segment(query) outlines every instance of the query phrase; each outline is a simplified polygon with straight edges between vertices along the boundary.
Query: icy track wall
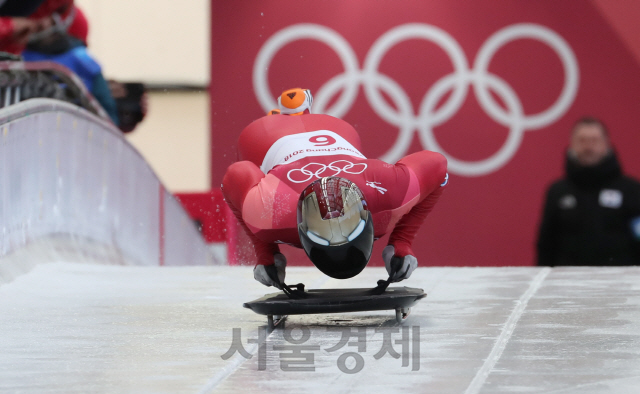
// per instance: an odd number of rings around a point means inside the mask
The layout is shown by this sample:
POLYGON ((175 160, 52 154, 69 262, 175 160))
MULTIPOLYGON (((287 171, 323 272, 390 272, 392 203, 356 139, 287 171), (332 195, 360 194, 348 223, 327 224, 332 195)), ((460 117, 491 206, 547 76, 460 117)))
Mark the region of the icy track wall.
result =
MULTIPOLYGON (((4 256, 15 254, 43 240, 59 237, 86 240, 114 251, 106 263, 144 265, 199 265, 216 263, 194 224, 177 201, 164 188, 143 158, 124 138, 118 129, 84 110, 63 102, 47 99, 33 99, 0 110, 0 266, 4 256)), ((78 242, 70 242, 72 248, 78 247, 78 242)))

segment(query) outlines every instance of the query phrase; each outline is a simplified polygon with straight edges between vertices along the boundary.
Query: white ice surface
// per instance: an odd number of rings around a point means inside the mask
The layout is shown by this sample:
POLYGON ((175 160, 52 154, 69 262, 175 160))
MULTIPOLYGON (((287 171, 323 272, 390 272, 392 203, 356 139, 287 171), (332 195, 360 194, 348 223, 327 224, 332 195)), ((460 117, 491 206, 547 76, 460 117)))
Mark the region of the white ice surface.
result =
MULTIPOLYGON (((290 350, 273 350, 290 344, 283 335, 289 331, 276 330, 267 336, 265 343, 248 343, 248 339, 256 339, 267 318, 242 307, 242 303, 272 291, 253 281, 250 267, 146 267, 67 263, 38 264, 33 270, 0 287, 0 392, 8 393, 336 393, 640 393, 640 268, 419 268, 404 285, 423 288, 429 295, 414 308, 405 326, 419 330, 419 356, 409 350, 407 367, 389 354, 377 359, 373 356, 382 349, 382 331, 397 327, 392 311, 330 315, 290 316, 285 326, 296 339, 307 327, 311 337, 301 346, 310 346, 315 372, 285 371, 280 363, 290 350), (340 341, 340 332, 328 330, 333 327, 360 328, 366 334, 366 350, 361 352, 351 344, 333 352, 326 351, 340 341), (364 368, 356 374, 343 373, 338 367, 340 354, 358 352, 364 361, 364 368), (243 347, 254 356, 249 360, 237 353, 226 361, 221 358, 231 346, 233 328, 240 329, 243 347), (260 370, 259 349, 266 350, 265 370, 260 370)), ((310 287, 369 287, 386 276, 383 268, 368 268, 354 280, 332 281, 312 268, 291 267, 288 271, 288 283, 304 282, 310 287)), ((402 354, 399 341, 393 348, 402 354)), ((355 366, 353 357, 345 365, 355 366)), ((401 339, 400 331, 393 339, 401 339)))

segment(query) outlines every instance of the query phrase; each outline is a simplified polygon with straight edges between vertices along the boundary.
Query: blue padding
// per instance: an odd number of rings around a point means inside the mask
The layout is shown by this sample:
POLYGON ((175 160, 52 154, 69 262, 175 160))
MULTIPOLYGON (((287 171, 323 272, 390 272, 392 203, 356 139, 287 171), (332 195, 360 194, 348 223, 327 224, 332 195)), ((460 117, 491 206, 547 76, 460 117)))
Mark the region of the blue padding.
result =
POLYGON ((640 240, 640 216, 637 217, 631 220, 631 227, 632 233, 636 239, 640 240))

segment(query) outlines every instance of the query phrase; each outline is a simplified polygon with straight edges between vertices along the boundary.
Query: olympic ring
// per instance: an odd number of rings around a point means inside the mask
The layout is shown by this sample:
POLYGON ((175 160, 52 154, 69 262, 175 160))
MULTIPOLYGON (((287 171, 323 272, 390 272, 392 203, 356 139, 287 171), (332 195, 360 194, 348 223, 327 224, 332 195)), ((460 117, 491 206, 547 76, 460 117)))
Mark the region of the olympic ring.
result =
MULTIPOLYGON (((253 71, 253 85, 260 104, 266 112, 276 105, 269 86, 267 71, 274 56, 283 46, 301 39, 314 39, 326 44, 337 53, 344 67, 344 71, 330 79, 315 94, 315 112, 342 117, 348 112, 355 102, 359 86, 363 86, 366 99, 377 114, 385 121, 399 128, 399 133, 394 144, 380 159, 393 163, 405 156, 413 137, 413 133, 417 131, 423 148, 443 153, 448 159, 450 172, 468 176, 480 176, 496 171, 507 163, 515 154, 521 143, 524 132, 542 128, 554 123, 567 111, 575 99, 579 84, 579 70, 576 57, 568 43, 554 31, 541 25, 525 23, 510 25, 496 32, 485 41, 479 51, 471 69, 462 49, 455 39, 445 31, 432 25, 413 23, 398 26, 384 33, 372 46, 366 56, 362 70, 354 52, 347 41, 335 31, 317 24, 297 24, 282 29, 267 40, 257 55, 253 71), (519 97, 505 80, 488 71, 490 62, 498 50, 509 42, 524 38, 535 39, 547 45, 554 51, 561 61, 565 78, 564 85, 557 99, 545 110, 536 114, 525 114, 519 97), (495 122, 509 128, 509 136, 497 152, 485 159, 477 161, 462 161, 445 152, 436 140, 432 129, 446 122, 458 112, 466 99, 470 85, 483 111, 495 122), (394 80, 377 70, 384 56, 394 45, 409 39, 421 39, 433 42, 445 51, 451 60, 454 71, 435 82, 422 99, 417 117, 410 99, 402 87, 394 80), (492 90, 506 105, 503 109, 491 95, 492 90), (341 94, 329 108, 331 98, 342 90, 341 94), (438 106, 439 101, 451 92, 444 103, 438 106), (392 100, 393 107, 386 101, 382 93, 392 100)), ((306 169, 304 174, 312 177, 306 169)))
POLYGON ((342 172, 349 174, 362 174, 367 168, 367 163, 353 163, 347 160, 337 160, 327 165, 320 163, 311 162, 299 169, 292 169, 287 173, 287 177, 291 182, 298 183, 302 183, 311 181, 315 177, 319 179, 326 176, 336 176, 342 172), (292 179, 291 175, 296 172, 300 172, 308 177, 307 179, 299 180, 292 179), (321 167, 315 171, 311 171, 306 168, 315 165, 321 167), (329 175, 323 175, 328 168, 336 173, 329 175), (344 162, 349 163, 342 166, 342 168, 334 165, 334 163, 344 162), (356 166, 362 166, 362 169, 358 171, 349 171, 356 166))

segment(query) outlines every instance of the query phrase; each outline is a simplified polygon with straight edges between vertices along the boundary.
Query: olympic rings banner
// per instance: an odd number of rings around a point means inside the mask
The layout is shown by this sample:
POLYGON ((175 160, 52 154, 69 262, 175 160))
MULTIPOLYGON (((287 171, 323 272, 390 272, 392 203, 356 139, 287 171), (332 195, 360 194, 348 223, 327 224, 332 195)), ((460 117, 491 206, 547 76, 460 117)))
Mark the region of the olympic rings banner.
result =
MULTIPOLYGON (((408 154, 423 149, 437 151, 448 157, 450 184, 419 234, 415 249, 420 265, 532 265, 537 231, 545 188, 563 174, 564 154, 573 122, 586 114, 602 118, 608 125, 625 170, 633 176, 640 174, 638 139, 635 134, 637 93, 640 86, 639 62, 594 1, 533 2, 525 0, 448 0, 423 2, 395 0, 329 0, 321 2, 288 2, 284 0, 242 1, 212 0, 212 72, 211 76, 212 184, 219 185, 227 166, 237 160, 237 137, 244 127, 276 106, 277 94, 292 87, 310 88, 314 96, 312 113, 326 113, 349 121, 361 135, 364 156, 394 162, 408 154)), ((372 264, 380 264, 384 238, 375 250, 372 264)), ((305 169, 300 173, 313 176, 315 169, 305 169)))

